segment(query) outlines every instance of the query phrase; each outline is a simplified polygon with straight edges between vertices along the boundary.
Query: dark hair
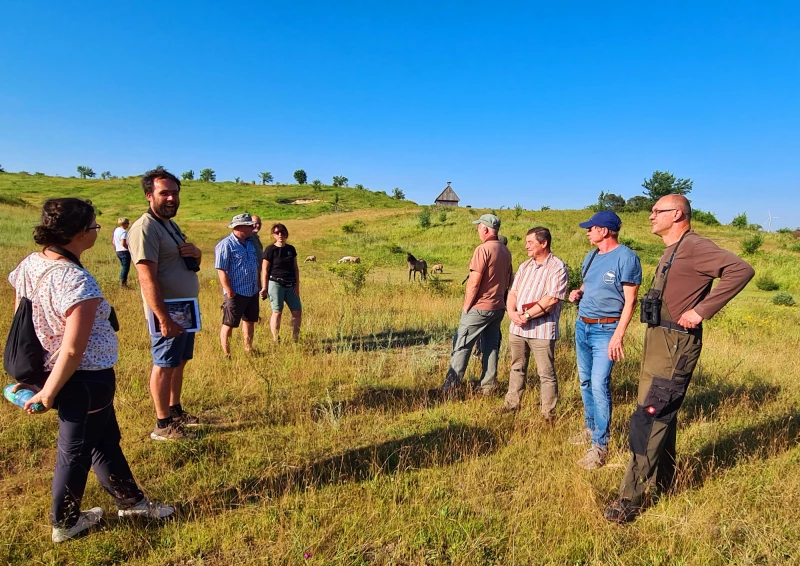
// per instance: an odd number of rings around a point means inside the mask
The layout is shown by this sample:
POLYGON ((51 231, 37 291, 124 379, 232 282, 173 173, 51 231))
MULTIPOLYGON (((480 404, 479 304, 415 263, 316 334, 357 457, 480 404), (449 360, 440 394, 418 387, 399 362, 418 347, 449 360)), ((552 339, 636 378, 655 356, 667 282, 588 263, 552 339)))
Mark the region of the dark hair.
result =
POLYGON ((53 245, 66 245, 76 236, 89 228, 96 213, 91 201, 77 198, 58 198, 56 199, 49 199, 43 204, 40 224, 34 228, 33 235, 35 243, 45 247, 53 245))
POLYGON ((270 233, 274 233, 276 229, 280 230, 280 231, 284 236, 285 239, 289 237, 288 230, 284 224, 280 223, 274 223, 270 229, 270 233))
POLYGON ((547 242, 548 249, 551 245, 552 238, 551 233, 547 228, 539 226, 536 227, 532 228, 526 233, 526 236, 534 234, 536 239, 540 243, 547 242))
POLYGON ((181 181, 174 175, 162 168, 161 169, 157 168, 146 172, 141 179, 141 185, 144 191, 145 195, 149 195, 153 193, 154 189, 154 181, 158 179, 173 180, 180 190, 181 185, 181 181))

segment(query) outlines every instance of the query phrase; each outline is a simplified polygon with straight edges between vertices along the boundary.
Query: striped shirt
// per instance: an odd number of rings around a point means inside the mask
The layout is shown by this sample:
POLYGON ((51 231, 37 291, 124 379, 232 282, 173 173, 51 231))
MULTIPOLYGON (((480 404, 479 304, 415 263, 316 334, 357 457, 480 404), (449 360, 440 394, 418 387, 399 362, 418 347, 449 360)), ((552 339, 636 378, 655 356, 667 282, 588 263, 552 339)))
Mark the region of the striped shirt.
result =
POLYGON ((516 291, 516 312, 523 312, 522 306, 538 301, 547 295, 560 300, 546 316, 530 319, 521 328, 512 322, 509 329, 510 333, 524 338, 547 339, 554 340, 559 338, 559 319, 563 300, 567 297, 568 273, 565 265, 562 260, 550 253, 543 263, 539 266, 532 257, 521 264, 516 274, 511 290, 516 291))
POLYGON ((219 242, 215 247, 215 268, 227 272, 233 292, 245 296, 255 296, 259 291, 259 259, 252 241, 248 240, 240 242, 233 233, 219 242))

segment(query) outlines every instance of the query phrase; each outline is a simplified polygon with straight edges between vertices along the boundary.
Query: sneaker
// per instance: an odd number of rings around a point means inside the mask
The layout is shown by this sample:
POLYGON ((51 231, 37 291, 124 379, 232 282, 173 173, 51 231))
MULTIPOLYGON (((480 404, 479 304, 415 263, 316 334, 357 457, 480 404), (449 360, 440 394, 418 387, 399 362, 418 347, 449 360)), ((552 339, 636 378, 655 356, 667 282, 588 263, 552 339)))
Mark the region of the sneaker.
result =
POLYGON ((572 445, 587 445, 591 444, 592 438, 592 433, 590 429, 584 428, 582 431, 573 435, 568 438, 568 443, 572 445))
POLYGON ((592 446, 582 458, 578 460, 577 465, 587 470, 594 470, 602 467, 605 465, 607 456, 607 450, 599 447, 600 446, 592 446))
POLYGON ((154 440, 181 440, 187 438, 186 432, 183 429, 183 427, 180 423, 173 421, 163 428, 156 426, 149 436, 154 440))
POLYGON ((129 517, 142 517, 156 519, 163 519, 173 514, 175 510, 174 507, 158 502, 151 501, 146 497, 134 506, 127 508, 118 510, 118 515, 120 518, 129 517))
POLYGON ((519 406, 512 407, 504 404, 495 411, 495 412, 500 415, 515 413, 521 410, 519 406))
POLYGON ((103 514, 103 509, 100 507, 95 507, 87 511, 81 511, 78 520, 74 526, 70 528, 53 527, 51 537, 53 543, 60 543, 75 538, 82 533, 99 522, 103 514))
POLYGON ((180 414, 178 414, 171 412, 172 420, 185 427, 193 427, 200 426, 199 418, 183 410, 180 414))
POLYGON ((640 505, 634 505, 630 499, 624 498, 618 498, 607 507, 604 512, 604 518, 609 521, 620 524, 631 522, 641 513, 642 509, 640 505))

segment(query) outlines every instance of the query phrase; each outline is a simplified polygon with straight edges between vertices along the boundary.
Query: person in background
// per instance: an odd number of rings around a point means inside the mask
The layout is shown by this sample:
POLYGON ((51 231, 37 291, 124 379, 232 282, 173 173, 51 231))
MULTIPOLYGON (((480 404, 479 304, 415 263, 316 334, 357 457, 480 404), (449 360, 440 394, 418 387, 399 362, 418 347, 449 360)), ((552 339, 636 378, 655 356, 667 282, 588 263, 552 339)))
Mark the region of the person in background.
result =
POLYGON ((258 259, 259 269, 259 275, 258 279, 259 283, 262 281, 261 272, 263 265, 262 261, 263 255, 263 244, 260 238, 259 233, 262 226, 262 222, 259 216, 255 215, 252 215, 253 227, 252 233, 248 239, 252 242, 255 248, 258 259))
POLYGON ((9 281, 16 289, 17 297, 26 296, 33 302, 33 326, 44 352, 44 367, 49 374, 43 386, 24 406, 31 415, 37 402, 43 406, 42 412, 57 407, 59 423, 55 472, 52 484, 52 542, 59 543, 75 537, 99 522, 104 509, 95 507, 87 511, 80 510, 90 467, 94 470, 100 484, 114 499, 120 517, 164 518, 174 513, 174 508, 148 499, 137 485, 120 445, 121 437, 113 403, 116 383, 114 368, 118 357, 118 341, 109 319, 112 309, 103 296, 97 281, 80 263, 81 254, 95 245, 99 229, 91 202, 75 198, 47 199, 42 208, 41 223, 34 230, 34 240, 43 250, 28 256, 9 274, 9 281))
POLYGON ((118 219, 118 225, 113 232, 112 239, 116 254, 121 264, 120 279, 120 283, 122 287, 127 287, 127 282, 131 264, 131 256, 128 247, 127 237, 129 236, 127 231, 130 223, 128 218, 122 217, 118 219))
POLYGON ((631 454, 620 488, 619 497, 605 509, 604 516, 609 522, 626 523, 636 519, 649 499, 648 493, 665 493, 672 487, 675 475, 677 413, 683 402, 702 349, 703 334, 702 321, 710 319, 742 290, 754 275, 753 267, 739 257, 691 231, 691 205, 684 196, 672 194, 663 197, 656 202, 650 215, 651 232, 662 239, 666 247, 657 267, 652 287, 642 301, 642 320, 647 323, 639 382, 637 406, 630 420, 629 443, 631 454), (712 288, 713 281, 718 278, 719 282, 712 288))
POLYGON ((230 357, 230 339, 233 328, 237 328, 241 321, 244 349, 249 355, 253 350, 253 338, 256 324, 259 319, 259 269, 261 262, 251 238, 254 222, 248 212, 234 216, 228 227, 232 232, 215 246, 215 265, 223 292, 224 301, 222 307, 223 315, 220 333, 220 342, 225 357, 230 357))
POLYGON ((525 245, 529 259, 523 262, 518 269, 508 296, 507 312, 511 320, 509 331, 509 349, 511 356, 511 369, 508 392, 499 413, 518 412, 525 387, 530 356, 533 354, 539 376, 541 396, 541 412, 545 422, 552 423, 555 419, 555 408, 558 398, 558 385, 555 368, 555 343, 559 336, 559 321, 563 300, 567 297, 568 273, 564 262, 550 251, 552 238, 549 228, 535 227, 526 232, 525 245))
POLYGON ((260 293, 263 300, 269 297, 272 311, 270 322, 271 333, 274 341, 278 342, 284 303, 289 306, 292 316, 291 320, 292 332, 294 341, 298 341, 302 318, 302 306, 300 298, 300 280, 297 253, 294 247, 286 242, 289 236, 287 227, 279 222, 272 226, 271 230, 275 243, 268 246, 264 249, 262 276, 262 287, 260 293))
POLYGON ((150 206, 149 210, 130 226, 128 242, 132 260, 136 267, 145 307, 151 310, 160 326, 160 335, 151 336, 151 355, 153 362, 150 378, 150 390, 156 410, 157 423, 150 437, 154 440, 174 440, 186 438, 184 427, 200 425, 198 418, 184 410, 181 401, 184 372, 187 362, 193 357, 195 334, 187 331, 171 318, 164 299, 195 298, 199 295, 199 280, 197 274, 203 254, 197 246, 188 242, 178 226, 172 219, 177 213, 180 203, 180 182, 174 175, 163 169, 155 169, 145 173, 140 182, 150 206))
POLYGON ((611 374, 614 363, 624 358, 623 339, 635 309, 638 289, 641 283, 642 271, 639 258, 630 248, 619 243, 619 233, 623 221, 611 210, 599 211, 579 226, 587 230, 588 241, 597 249, 587 254, 582 266, 582 285, 568 295, 571 303, 579 302, 575 331, 577 367, 584 410, 584 429, 570 438, 569 443, 576 445, 590 444, 587 453, 576 463, 588 471, 605 466, 610 438, 610 426, 612 413, 611 374))

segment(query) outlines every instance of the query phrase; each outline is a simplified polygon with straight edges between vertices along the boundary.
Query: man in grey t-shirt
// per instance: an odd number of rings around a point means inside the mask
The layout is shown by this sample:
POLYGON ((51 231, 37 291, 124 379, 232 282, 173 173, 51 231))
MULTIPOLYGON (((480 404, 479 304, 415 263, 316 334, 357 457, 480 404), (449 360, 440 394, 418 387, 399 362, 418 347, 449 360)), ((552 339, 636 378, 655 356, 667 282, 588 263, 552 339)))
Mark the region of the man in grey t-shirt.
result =
POLYGON ((198 247, 188 242, 172 219, 176 214, 179 206, 180 180, 162 168, 146 172, 141 181, 150 209, 130 226, 128 236, 129 250, 136 267, 146 309, 150 309, 160 326, 160 335, 151 336, 151 351, 153 363, 150 379, 150 389, 157 415, 157 424, 150 436, 155 440, 171 440, 185 438, 183 427, 199 424, 197 418, 183 410, 181 403, 182 382, 186 363, 193 357, 194 335, 171 319, 164 299, 195 298, 199 295, 199 281, 197 275, 202 254, 198 247))

